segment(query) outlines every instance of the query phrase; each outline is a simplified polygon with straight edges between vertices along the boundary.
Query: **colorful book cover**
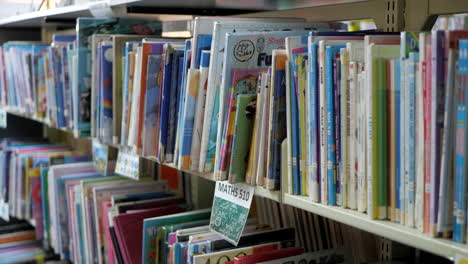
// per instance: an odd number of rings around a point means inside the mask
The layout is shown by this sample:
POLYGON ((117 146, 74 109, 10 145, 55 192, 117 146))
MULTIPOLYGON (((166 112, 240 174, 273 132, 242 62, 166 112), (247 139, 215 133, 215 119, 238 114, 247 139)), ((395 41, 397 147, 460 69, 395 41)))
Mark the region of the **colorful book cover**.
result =
POLYGON ((181 169, 189 169, 190 165, 190 154, 192 142, 193 130, 194 123, 195 117, 195 110, 197 101, 199 85, 200 72, 199 70, 189 69, 187 76, 187 83, 185 99, 185 103, 183 115, 184 119, 182 123, 182 136, 180 146, 180 154, 178 168, 181 169))
POLYGON ((267 189, 280 189, 281 171, 281 145, 286 136, 286 71, 285 71, 287 56, 280 54, 274 50, 273 52, 272 67, 272 82, 270 90, 271 110, 270 118, 271 128, 269 131, 269 142, 268 147, 269 151, 268 166, 267 171, 268 169, 267 189))
POLYGON ((222 136, 226 122, 229 109, 228 110, 229 91, 233 81, 234 69, 247 69, 264 68, 271 65, 271 57, 273 49, 284 48, 284 39, 289 36, 300 35, 306 35, 307 31, 284 31, 282 32, 262 32, 240 33, 231 33, 226 35, 226 44, 224 56, 225 56, 223 65, 222 82, 219 97, 218 127, 216 134, 216 154, 215 167, 219 167, 222 142, 222 136))
POLYGON ((124 122, 123 116, 125 103, 128 99, 128 86, 125 91, 126 80, 128 72, 128 52, 127 45, 140 45, 142 39, 149 36, 142 36, 122 35, 118 35, 112 35, 113 57, 113 84, 112 82, 113 90, 113 143, 121 142, 122 122, 124 122))
POLYGON ((208 150, 212 150, 214 145, 217 131, 212 131, 217 129, 219 106, 219 87, 221 87, 223 66, 225 53, 225 39, 226 33, 257 31, 268 31, 297 30, 315 28, 323 28, 326 24, 308 23, 300 23, 304 21, 296 18, 291 19, 275 18, 244 18, 241 23, 223 21, 223 23, 217 22, 210 29, 213 33, 210 65, 219 65, 219 67, 210 67, 208 79, 207 96, 204 116, 204 120, 212 120, 208 122, 204 122, 202 137, 201 148, 200 171, 209 172, 213 169, 212 163, 214 158, 214 151, 208 152, 208 150), (267 23, 244 23, 251 19, 256 22, 261 21, 267 23))
POLYGON ((448 37, 445 42, 448 43, 448 57, 445 106, 444 121, 444 125, 448 131, 453 131, 450 133, 443 132, 442 145, 441 178, 439 196, 439 208, 437 220, 437 233, 441 233, 443 237, 450 237, 453 227, 453 211, 454 207, 452 207, 454 195, 454 167, 452 161, 454 153, 455 128, 456 108, 456 102, 454 102, 456 94, 455 88, 459 86, 458 81, 460 77, 457 68, 461 66, 459 59, 459 40, 464 39, 468 39, 468 30, 457 30, 448 32, 448 37))
POLYGON ((204 121, 203 118, 205 106, 206 99, 207 83, 209 67, 210 51, 202 51, 201 57, 200 68, 199 88, 198 91, 197 102, 195 110, 195 120, 192 138, 191 153, 191 159, 190 169, 194 171, 199 170, 200 152, 200 146, 201 142, 203 125, 204 121))
POLYGON ((74 127, 80 132, 80 136, 84 136, 89 135, 90 127, 90 119, 91 115, 90 110, 91 92, 91 71, 90 64, 91 58, 90 54, 91 50, 90 36, 94 34, 114 33, 123 34, 156 35, 161 33, 162 27, 160 21, 150 21, 121 18, 106 19, 98 18, 77 18, 77 51, 78 55, 77 74, 78 89, 76 90, 74 95, 75 101, 80 103, 75 105, 77 108, 74 112, 75 116, 74 118, 75 123, 74 127))
POLYGON ((236 183, 245 182, 245 176, 248 158, 252 132, 255 115, 256 94, 241 94, 237 96, 236 117, 235 115, 234 132, 232 136, 231 158, 229 169, 229 174, 228 178, 230 183, 236 183))
MULTIPOLYGON (((133 102, 135 107, 132 111, 132 118, 136 119, 136 123, 137 122, 134 129, 136 129, 136 143, 137 149, 142 149, 142 133, 144 114, 144 106, 146 90, 147 89, 146 85, 148 61, 148 55, 152 54, 157 55, 161 54, 165 52, 164 48, 166 44, 161 41, 156 41, 154 42, 150 39, 144 39, 142 44, 141 53, 141 76, 140 80, 135 80, 141 82, 137 85, 139 85, 139 102, 133 102), (137 105, 134 104, 137 103, 137 105)), ((166 59, 168 59, 168 55, 166 53, 166 59)), ((171 60, 172 63, 172 57, 171 60)))
POLYGON ((466 210, 467 173, 466 154, 468 138, 467 137, 468 133, 466 133, 468 119, 466 109, 466 102, 468 98, 468 40, 460 40, 459 45, 459 55, 460 53, 458 69, 458 86, 456 98, 457 109, 456 110, 456 125, 455 166, 455 189, 453 238, 455 242, 462 243, 466 242, 466 226, 467 222, 466 217, 466 210))
POLYGON ((100 89, 101 95, 100 97, 101 101, 99 110, 102 116, 100 120, 101 124, 100 125, 101 130, 99 134, 101 139, 104 143, 112 143, 113 127, 113 109, 112 111, 113 103, 113 88, 112 84, 113 74, 112 69, 113 65, 112 58, 112 54, 113 50, 112 45, 102 45, 99 55, 102 67, 101 68, 100 89))
POLYGON ((226 180, 229 167, 229 162, 231 158, 232 143, 235 127, 235 121, 237 109, 237 96, 243 94, 253 95, 256 94, 257 82, 257 76, 264 69, 234 69, 234 73, 233 82, 230 90, 228 106, 229 110, 224 131, 223 132, 221 151, 219 155, 220 161, 219 167, 215 171, 215 179, 226 180))
POLYGON ((129 119, 131 107, 131 102, 133 86, 133 77, 134 71, 135 55, 136 47, 142 44, 139 42, 126 42, 124 50, 124 62, 123 77, 122 100, 122 112, 121 116, 122 121, 120 137, 121 138, 120 143, 122 145, 127 145, 128 131, 130 123, 129 119))
POLYGON ((148 55, 147 80, 147 92, 145 98, 145 110, 143 130, 143 134, 142 155, 147 156, 156 157, 156 151, 155 147, 156 143, 156 129, 157 131, 156 117, 158 113, 157 106, 157 99, 159 96, 161 89, 158 82, 158 76, 161 70, 161 55, 148 55))
POLYGON ((143 232, 142 263, 148 264, 159 263, 159 252, 157 252, 157 246, 155 242, 157 238, 159 227, 170 224, 175 224, 192 221, 198 220, 209 219, 211 214, 211 209, 202 209, 204 210, 199 210, 165 216, 162 217, 148 218, 143 221, 143 232))

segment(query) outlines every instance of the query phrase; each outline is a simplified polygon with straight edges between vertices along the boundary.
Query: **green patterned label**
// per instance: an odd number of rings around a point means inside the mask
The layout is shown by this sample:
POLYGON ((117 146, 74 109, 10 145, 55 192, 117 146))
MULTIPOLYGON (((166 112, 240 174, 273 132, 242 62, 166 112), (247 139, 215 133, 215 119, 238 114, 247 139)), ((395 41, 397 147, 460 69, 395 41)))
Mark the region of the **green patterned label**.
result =
POLYGON ((248 217, 254 191, 254 187, 244 184, 230 184, 226 181, 218 181, 216 184, 215 195, 214 195, 212 211, 210 223, 210 229, 218 234, 231 243, 237 246, 248 217))

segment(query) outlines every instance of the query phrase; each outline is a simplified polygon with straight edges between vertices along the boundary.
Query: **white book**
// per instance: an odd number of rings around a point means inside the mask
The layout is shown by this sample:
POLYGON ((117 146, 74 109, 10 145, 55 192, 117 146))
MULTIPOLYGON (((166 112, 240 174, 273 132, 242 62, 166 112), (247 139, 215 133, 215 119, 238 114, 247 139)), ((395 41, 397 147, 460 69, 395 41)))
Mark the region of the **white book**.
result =
POLYGON ((341 48, 340 51, 341 73, 340 86, 341 91, 340 92, 341 97, 340 101, 341 113, 341 125, 340 123, 341 131, 341 160, 339 173, 341 188, 340 186, 341 194, 341 206, 345 208, 349 207, 349 197, 350 187, 351 167, 350 150, 351 144, 350 109, 351 99, 349 83, 349 54, 346 48, 341 48))
POLYGON ((326 129, 327 125, 327 121, 326 114, 327 116, 326 102, 327 104, 326 95, 326 86, 325 73, 326 69, 325 48, 325 43, 323 40, 319 42, 318 52, 319 60, 318 58, 319 76, 319 88, 320 92, 319 105, 319 117, 320 133, 319 137, 320 141, 320 153, 321 185, 320 184, 321 191, 321 203, 328 204, 328 174, 327 170, 328 166, 327 151, 327 134, 326 129))
POLYGON ((357 209, 358 182, 357 175, 358 175, 356 167, 358 154, 357 131, 358 116, 357 113, 357 99, 356 97, 358 93, 357 90, 357 70, 358 64, 354 61, 350 61, 348 65, 348 74, 349 96, 349 124, 350 134, 348 154, 349 162, 350 163, 349 174, 348 201, 347 206, 351 209, 357 209))
POLYGON ((266 176, 265 172, 266 152, 264 151, 267 139, 267 135, 266 137, 268 127, 266 122, 268 113, 269 99, 268 101, 269 95, 269 74, 265 73, 262 73, 261 82, 262 85, 261 90, 261 99, 263 103, 261 110, 261 114, 258 133, 260 139, 258 143, 259 144, 258 151, 257 172, 256 177, 256 181, 257 185, 264 186, 265 184, 265 176, 266 176))
POLYGON ((138 110, 139 112, 140 98, 140 90, 141 86, 140 85, 141 81, 142 59, 141 57, 142 53, 142 48, 138 46, 135 56, 135 64, 134 77, 131 103, 130 118, 129 130, 127 144, 131 147, 136 147, 137 139, 138 125, 139 115, 138 110))
MULTIPOLYGON (((419 62, 416 66, 416 72, 415 111, 415 162, 415 191, 416 189, 415 198, 415 216, 414 221, 417 229, 421 232, 423 232, 424 213, 424 187, 425 183, 424 178, 424 150, 425 152, 424 143, 424 110, 423 99, 424 95, 422 70, 424 61, 424 51, 420 50, 419 57, 419 62)), ((420 47, 424 47, 424 42, 420 42, 420 47)))
MULTIPOLYGON (((197 100, 195 110, 195 117, 192 138, 192 142, 190 155, 191 155, 190 161, 191 161, 190 169, 195 171, 199 169, 200 152, 200 148, 202 131, 204 120, 203 118, 206 98, 206 94, 208 74, 209 69, 208 65, 209 61, 208 59, 205 64, 203 61, 200 64, 199 84, 197 100)), ((210 51, 202 51, 202 54, 201 58, 209 59, 210 51)))

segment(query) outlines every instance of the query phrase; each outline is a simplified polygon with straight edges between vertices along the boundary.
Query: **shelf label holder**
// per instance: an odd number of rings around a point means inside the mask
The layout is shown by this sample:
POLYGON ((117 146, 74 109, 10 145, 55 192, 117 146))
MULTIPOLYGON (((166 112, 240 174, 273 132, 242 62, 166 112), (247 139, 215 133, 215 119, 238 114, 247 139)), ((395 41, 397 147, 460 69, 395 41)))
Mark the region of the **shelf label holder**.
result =
POLYGON ((254 188, 253 186, 241 183, 237 184, 231 184, 227 181, 216 181, 215 192, 213 200, 212 212, 210 222, 210 230, 216 233, 229 242, 236 246, 237 246, 246 223, 254 194, 254 188))

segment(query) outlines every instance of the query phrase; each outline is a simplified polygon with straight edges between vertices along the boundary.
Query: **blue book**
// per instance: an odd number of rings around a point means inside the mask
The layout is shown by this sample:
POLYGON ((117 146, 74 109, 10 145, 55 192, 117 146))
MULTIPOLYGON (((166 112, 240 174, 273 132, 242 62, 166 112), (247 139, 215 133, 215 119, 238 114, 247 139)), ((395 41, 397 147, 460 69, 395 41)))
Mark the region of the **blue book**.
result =
MULTIPOLYGON (((401 149, 401 125, 399 121, 401 117, 400 111, 401 103, 401 98, 400 94, 401 89, 400 78, 400 60, 394 60, 395 84, 395 120, 398 120, 395 123, 395 156, 396 154, 395 163, 395 179, 396 185, 395 190, 396 200, 396 204, 395 206, 397 210, 401 210, 400 201, 400 192, 401 172, 401 161, 399 158, 401 149)), ((401 217, 400 220, 401 222, 401 217)))
POLYGON ((294 74, 295 64, 293 59, 290 63, 290 97, 291 103, 291 130, 292 138, 291 140, 292 144, 291 148, 292 154, 292 167, 293 189, 293 195, 300 195, 302 189, 301 180, 301 176, 299 163, 300 159, 299 152, 300 148, 299 135, 299 116, 298 101, 296 89, 295 76, 294 74))
POLYGON ((55 110, 57 114, 56 127, 65 127, 64 104, 64 89, 63 74, 64 74, 62 65, 63 47, 51 47, 52 62, 54 71, 55 87, 55 110))
POLYGON ((112 81, 113 77, 113 67, 112 58, 108 56, 110 50, 112 49, 112 45, 102 45, 100 50, 99 59, 101 63, 101 67, 100 90, 101 94, 100 99, 100 109, 99 109, 101 116, 100 123, 101 133, 101 138, 104 143, 108 143, 112 142, 113 113, 112 109, 113 105, 112 91, 113 91, 112 81))
POLYGON ((318 105, 319 95, 318 62, 318 43, 312 43, 309 47, 308 51, 309 63, 309 84, 308 88, 309 98, 307 111, 308 115, 308 124, 310 132, 309 135, 309 158, 308 162, 309 170, 309 179, 311 183, 311 188, 308 193, 312 194, 313 200, 317 203, 320 199, 320 164, 319 160, 320 154, 319 133, 319 127, 318 120, 319 116, 318 105))
POLYGON ((333 65, 333 60, 337 54, 339 54, 341 48, 345 48, 345 45, 340 45, 336 46, 326 46, 326 84, 327 90, 325 91, 327 94, 326 99, 327 97, 327 159, 328 167, 327 171, 328 181, 328 205, 336 205, 337 182, 336 177, 337 174, 336 169, 336 150, 335 127, 335 99, 333 65))
POLYGON ((182 65, 181 79, 180 83, 181 83, 179 99, 178 106, 178 111, 179 115, 177 127, 178 127, 177 132, 177 140, 179 145, 177 150, 175 154, 177 158, 180 154, 180 146, 182 135, 182 127, 183 129, 184 112, 183 110, 185 102, 185 94, 187 77, 187 73, 189 66, 191 62, 191 50, 192 40, 188 38, 185 43, 183 59, 182 65))
POLYGON ((52 38, 52 42, 59 43, 63 43, 72 42, 76 41, 76 34, 70 35, 72 34, 54 34, 52 38))
POLYGON ((199 35, 197 41, 197 46, 194 51, 195 53, 194 60, 195 58, 195 69, 199 69, 201 57, 201 54, 203 50, 211 50, 212 35, 199 35))
POLYGON ((454 221, 453 238, 455 242, 464 243, 466 238, 466 226, 467 222, 466 217, 467 209, 466 202, 467 180, 467 171, 466 152, 468 148, 467 143, 468 143, 466 130, 468 121, 466 107, 466 103, 468 99, 468 40, 459 40, 459 47, 458 84, 458 93, 456 97, 456 102, 457 106, 456 113, 456 130, 455 165, 455 176, 454 221))
POLYGON ((169 105, 168 134, 166 152, 166 162, 173 162, 176 135, 177 127, 177 106, 178 96, 180 92, 180 83, 178 78, 179 74, 179 63, 183 56, 184 50, 180 49, 174 49, 172 56, 172 63, 171 84, 169 96, 169 105))
POLYGON ((170 101, 170 96, 172 83, 171 79, 173 62, 172 50, 167 43, 164 47, 164 67, 163 74, 161 103, 160 122, 159 129, 160 127, 159 140, 159 149, 158 158, 160 162, 165 162, 166 156, 165 158, 168 136, 168 124, 170 101))

